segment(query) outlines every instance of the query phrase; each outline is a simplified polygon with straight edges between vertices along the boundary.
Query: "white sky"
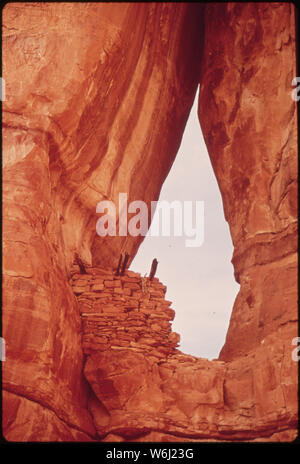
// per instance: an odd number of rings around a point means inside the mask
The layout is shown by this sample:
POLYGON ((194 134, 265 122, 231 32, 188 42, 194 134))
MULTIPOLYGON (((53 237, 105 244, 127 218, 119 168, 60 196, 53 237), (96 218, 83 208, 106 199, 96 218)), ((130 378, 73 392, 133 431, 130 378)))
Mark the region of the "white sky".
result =
POLYGON ((160 200, 204 201, 204 244, 197 248, 189 248, 185 246, 186 237, 156 237, 146 236, 137 254, 130 267, 131 270, 149 275, 152 259, 157 258, 159 263, 157 269, 156 276, 167 288, 166 299, 172 301, 171 307, 177 312, 173 324, 173 330, 181 335, 180 350, 188 354, 210 359, 217 358, 224 343, 234 300, 239 289, 239 284, 235 283, 231 261, 233 248, 228 225, 224 217, 221 195, 213 171, 202 134, 197 114, 198 90, 185 130, 179 151, 169 174, 161 190, 160 200))

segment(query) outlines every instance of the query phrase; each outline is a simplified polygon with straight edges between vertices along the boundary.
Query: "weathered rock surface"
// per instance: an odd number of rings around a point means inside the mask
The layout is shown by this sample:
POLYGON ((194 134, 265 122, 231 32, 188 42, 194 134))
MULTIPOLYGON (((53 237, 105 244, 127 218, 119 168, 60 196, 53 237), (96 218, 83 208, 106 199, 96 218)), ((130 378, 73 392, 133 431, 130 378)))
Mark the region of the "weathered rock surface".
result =
POLYGON ((173 439, 224 440, 254 440, 258 437, 266 439, 282 431, 282 439, 294 439, 296 431, 297 414, 296 363, 292 359, 290 346, 283 346, 282 336, 293 337, 293 327, 289 331, 279 329, 276 334, 268 336, 260 346, 247 353, 247 358, 241 357, 229 362, 218 360, 210 361, 181 353, 177 348, 178 335, 171 331, 169 320, 173 320, 174 313, 169 307, 170 302, 164 300, 164 287, 156 278, 152 281, 130 271, 123 276, 116 276, 113 270, 97 268, 87 268, 87 274, 72 273, 72 286, 77 295, 79 308, 83 321, 83 349, 87 356, 84 373, 93 391, 88 404, 98 435, 101 439, 115 441, 137 440, 154 441, 159 440, 160 434, 169 433, 167 442, 173 439), (95 282, 103 282, 102 288, 95 282), (154 429, 157 435, 153 436, 154 429))
MULTIPOLYGON (((96 240, 96 204, 104 198, 116 200, 119 192, 127 192, 129 201, 136 199, 155 200, 178 149, 197 85, 199 60, 197 43, 201 26, 201 8, 180 4, 92 4, 10 3, 3 9, 3 74, 6 84, 6 100, 3 105, 4 258, 4 307, 3 336, 6 340, 7 360, 3 365, 3 389, 51 409, 60 419, 94 437, 94 426, 86 408, 88 388, 82 375, 83 359, 81 340, 81 323, 76 299, 68 282, 68 271, 76 251, 84 261, 91 263, 91 248, 95 259, 113 264, 124 244, 133 257, 141 239, 123 237, 112 240, 96 240)), ((36 424, 43 419, 39 414, 39 408, 32 409, 31 421, 36 424)), ((11 424, 9 438, 14 439, 14 428, 11 424)), ((20 437, 20 428, 16 426, 16 437, 20 437)))
POLYGON ((242 285, 235 303, 225 345, 221 353, 221 359, 228 360, 246 354, 270 334, 285 328, 289 331, 293 324, 296 337, 297 303, 296 267, 297 235, 297 134, 296 127, 297 119, 296 102, 291 98, 292 78, 296 75, 295 52, 294 8, 292 4, 214 4, 206 6, 205 50, 201 67, 201 85, 199 103, 199 117, 207 146, 222 195, 225 216, 229 224, 234 247, 233 262, 237 281, 242 285))
MULTIPOLYGON (((294 16, 292 4, 214 4, 205 6, 188 4, 11 4, 7 4, 3 12, 3 76, 6 82, 7 101, 3 102, 3 182, 4 218, 3 275, 3 329, 7 358, 3 365, 3 433, 8 440, 29 441, 96 441, 252 440, 285 441, 295 438, 297 419, 297 363, 292 360, 292 339, 297 336, 296 287, 296 104, 290 97, 295 69, 294 16), (115 312, 110 296, 116 287, 105 284, 105 279, 86 283, 80 275, 71 286, 71 266, 76 252, 87 265, 114 267, 125 248, 133 257, 141 241, 139 237, 98 238, 95 232, 97 203, 103 199, 117 200, 119 192, 127 192, 129 200, 156 200, 176 154, 200 76, 199 118, 223 199, 225 217, 229 223, 234 247, 233 264, 241 289, 235 303, 226 342, 218 360, 210 361, 173 351, 160 358, 145 353, 149 336, 135 350, 127 349, 126 337, 118 340, 125 350, 99 349, 106 336, 95 333, 97 348, 82 336, 85 329, 81 317, 83 303, 89 308, 90 293, 103 294, 102 314, 115 312), (84 345, 88 356, 84 366, 84 345), (203 55, 200 46, 205 36, 203 55)), ((155 323, 149 327, 164 340, 165 333, 155 323)))
POLYGON ((112 434, 119 439, 132 441, 138 438, 142 441, 156 441, 153 436, 153 431, 169 435, 167 442, 180 439, 212 440, 225 441, 267 439, 280 431, 287 440, 293 440, 297 434, 297 414, 295 410, 298 395, 294 385, 295 377, 295 362, 291 360, 289 347, 284 353, 279 351, 282 345, 275 341, 273 345, 249 353, 247 364, 243 358, 229 363, 196 358, 179 353, 169 356, 167 360, 154 362, 142 354, 127 350, 122 351, 122 357, 115 351, 96 352, 88 356, 84 371, 96 397, 91 396, 89 406, 99 436, 107 439, 107 434, 112 434), (286 377, 280 377, 283 370, 286 377))
MULTIPOLYGON (((196 6, 159 4, 54 4, 46 4, 7 5, 4 10, 4 77, 7 83, 4 122, 9 129, 7 133, 6 161, 8 165, 27 161, 28 156, 35 149, 45 154, 48 165, 48 181, 56 211, 60 234, 56 231, 56 241, 61 234, 68 266, 73 261, 74 251, 91 264, 91 247, 95 263, 100 259, 102 265, 113 265, 112 261, 119 258, 118 250, 126 243, 126 250, 133 255, 141 242, 132 237, 121 237, 95 240, 96 205, 103 199, 111 199, 118 205, 118 192, 127 192, 129 201, 142 198, 147 202, 157 199, 163 182, 175 157, 196 89, 199 72, 199 48, 202 17, 200 8, 196 6)), ((42 178, 46 184, 46 172, 42 178)))

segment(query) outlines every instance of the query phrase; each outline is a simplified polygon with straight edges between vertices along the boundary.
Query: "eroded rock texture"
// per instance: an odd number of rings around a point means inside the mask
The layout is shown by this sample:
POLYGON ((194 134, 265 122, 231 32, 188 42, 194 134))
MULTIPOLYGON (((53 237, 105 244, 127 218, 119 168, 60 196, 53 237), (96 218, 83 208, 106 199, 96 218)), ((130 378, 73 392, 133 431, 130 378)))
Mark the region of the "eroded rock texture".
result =
POLYGON ((296 75, 295 58, 294 18, 292 5, 245 4, 231 4, 206 6, 206 31, 205 54, 201 67, 201 90, 199 102, 199 116, 205 139, 222 195, 225 216, 229 224, 234 247, 233 262, 237 281, 242 285, 234 307, 226 343, 221 354, 222 359, 229 360, 238 355, 244 355, 280 327, 284 330, 291 330, 297 318, 296 293, 297 203, 296 104, 291 97, 291 80, 296 75))
POLYGON ((99 438, 108 441, 213 440, 247 440, 264 439, 277 441, 291 439, 295 436, 296 412, 295 363, 292 359, 290 346, 286 348, 282 343, 283 332, 277 331, 276 335, 268 338, 268 342, 247 353, 247 358, 240 357, 230 362, 219 360, 210 361, 184 354, 177 348, 178 334, 172 332, 170 322, 174 316, 174 311, 169 307, 171 302, 164 299, 165 288, 156 278, 152 281, 128 270, 124 276, 116 276, 112 269, 94 268, 88 267, 84 275, 78 273, 78 268, 73 271, 71 283, 77 298, 83 322, 83 349, 87 356, 84 370, 84 374, 92 389, 88 404, 99 438))
MULTIPOLYGON (((133 257, 140 241, 130 237, 93 243, 96 235, 96 204, 104 198, 116 200, 119 192, 128 192, 128 199, 156 199, 177 151, 198 81, 198 40, 202 19, 200 8, 181 4, 176 5, 160 4, 15 4, 6 5, 3 12, 3 76, 6 82, 7 101, 3 103, 4 215, 4 308, 3 334, 7 345, 7 361, 4 365, 3 387, 17 398, 4 430, 8 439, 21 438, 17 415, 25 398, 51 410, 71 428, 76 427, 90 436, 94 436, 94 426, 86 409, 87 386, 82 375, 81 325, 77 303, 68 281, 68 270, 76 252, 87 262, 91 262, 91 247, 94 252, 94 260, 113 264, 124 244, 133 257)), ((36 429, 43 418, 38 412, 27 407, 22 414, 24 423, 34 421, 36 429)), ((25 439, 36 439, 35 434, 24 433, 25 439)), ((49 435, 50 439, 62 439, 59 433, 49 435)))
POLYGON ((6 341, 7 360, 3 364, 3 433, 8 440, 117 441, 236 440, 291 440, 295 435, 297 415, 297 363, 292 360, 292 340, 296 335, 296 104, 291 98, 291 80, 295 74, 294 13, 291 4, 213 4, 205 6, 189 4, 66 4, 10 3, 3 10, 3 76, 6 82, 7 101, 3 102, 4 293, 3 334, 6 341), (76 252, 89 265, 115 268, 120 253, 127 249, 133 258, 140 243, 140 237, 120 237, 104 240, 96 236, 96 204, 103 199, 117 200, 119 192, 128 192, 128 200, 156 200, 176 154, 199 80, 201 84, 199 117, 223 199, 225 216, 229 224, 235 249, 233 260, 236 278, 242 286, 234 306, 227 338, 219 360, 209 361, 175 352, 163 359, 151 359, 142 352, 125 351, 121 358, 114 350, 94 351, 84 358, 82 344, 82 323, 77 298, 71 286, 71 267, 76 252))

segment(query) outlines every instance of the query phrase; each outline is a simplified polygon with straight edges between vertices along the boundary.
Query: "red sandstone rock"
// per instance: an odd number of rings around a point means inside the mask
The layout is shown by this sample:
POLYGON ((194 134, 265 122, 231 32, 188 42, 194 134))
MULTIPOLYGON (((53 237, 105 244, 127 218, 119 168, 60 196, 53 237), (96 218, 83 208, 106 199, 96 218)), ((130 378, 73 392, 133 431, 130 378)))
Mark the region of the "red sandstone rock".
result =
POLYGON ((94 439, 119 441, 288 440, 294 439, 297 417, 297 363, 291 359, 291 341, 296 335, 296 104, 290 99, 291 81, 296 74, 293 6, 289 4, 214 4, 205 6, 205 49, 202 57, 198 46, 203 35, 202 6, 187 4, 11 4, 6 5, 3 14, 3 76, 6 82, 7 101, 3 103, 4 294, 3 333, 7 347, 7 360, 3 365, 3 433, 9 441, 88 441, 94 439), (113 285, 102 292, 102 281, 115 281, 110 268, 115 267, 125 244, 132 260, 142 239, 135 237, 98 238, 95 232, 97 202, 105 198, 116 201, 120 192, 128 192, 128 199, 155 200, 175 157, 196 88, 201 64, 199 116, 220 190, 235 249, 233 263, 241 288, 234 307, 226 342, 219 360, 209 361, 182 354, 175 347, 179 337, 167 330, 169 322, 158 316, 161 310, 172 318, 173 312, 161 300, 164 288, 155 277, 148 289, 153 299, 140 298, 140 276, 126 270, 123 295, 130 313, 123 313, 121 305, 111 304, 113 285), (76 251, 87 266, 87 274, 82 274, 73 261, 76 251), (87 356, 84 373, 93 391, 88 390, 83 374, 83 349, 87 356), (138 317, 135 313, 137 303, 141 305, 138 317), (118 333, 108 341, 114 327, 118 333))
MULTIPOLYGON (((297 169, 296 162, 296 103, 291 97, 291 80, 296 75, 295 50, 294 10, 293 4, 276 5, 250 3, 242 4, 206 5, 206 43, 201 70, 201 83, 199 103, 199 116, 204 136, 222 195, 225 215, 229 225, 234 247, 233 262, 236 276, 241 288, 235 303, 225 344, 221 353, 221 359, 230 360, 247 353, 258 345, 268 335, 277 331, 280 325, 291 324, 297 319, 296 290, 297 211, 296 190, 297 169)), ((294 333, 296 337, 297 329, 294 323, 294 333)))

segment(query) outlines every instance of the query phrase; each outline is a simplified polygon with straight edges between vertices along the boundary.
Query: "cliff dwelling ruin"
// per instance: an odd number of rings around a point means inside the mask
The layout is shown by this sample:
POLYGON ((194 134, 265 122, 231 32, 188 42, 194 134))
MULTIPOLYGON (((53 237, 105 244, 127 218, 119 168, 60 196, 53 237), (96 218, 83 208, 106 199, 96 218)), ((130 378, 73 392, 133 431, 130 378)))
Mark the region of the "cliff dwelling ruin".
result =
POLYGON ((142 442, 190 442, 293 441, 297 435, 297 363, 292 355, 298 330, 297 314, 297 103, 292 97, 292 80, 296 76, 295 11, 292 3, 227 3, 7 3, 3 10, 2 55, 6 98, 2 103, 3 135, 3 300, 2 331, 6 357, 2 364, 3 409, 2 432, 7 441, 142 442), (232 264, 240 289, 234 303, 226 339, 218 359, 210 360, 182 353, 178 348, 179 337, 171 328, 174 312, 165 296, 166 289, 158 274, 151 280, 127 269, 123 275, 115 275, 121 253, 127 252, 133 260, 142 242, 143 236, 98 237, 96 205, 102 200, 117 202, 119 192, 126 192, 129 200, 156 201, 177 153, 199 82, 198 117, 220 191, 234 249, 232 264), (75 261, 76 253, 83 264, 85 273, 75 261))

